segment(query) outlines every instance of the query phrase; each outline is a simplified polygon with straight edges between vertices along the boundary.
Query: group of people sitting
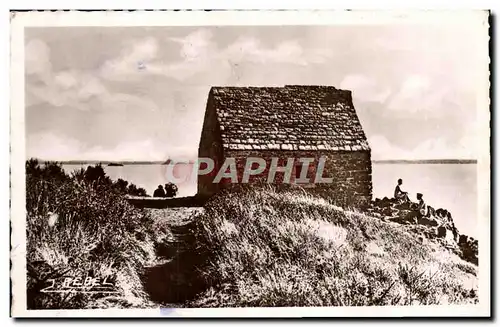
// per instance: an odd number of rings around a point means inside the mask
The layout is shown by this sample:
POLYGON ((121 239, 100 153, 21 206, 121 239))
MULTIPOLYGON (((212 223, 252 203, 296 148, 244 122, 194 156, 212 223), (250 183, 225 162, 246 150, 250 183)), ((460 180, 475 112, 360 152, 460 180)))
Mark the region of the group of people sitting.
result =
MULTIPOLYGON (((395 188, 394 195, 394 197, 400 204, 410 202, 412 201, 409 199, 408 192, 406 192, 401 189, 401 185, 403 184, 403 180, 402 179, 398 179, 397 184, 395 188)), ((421 193, 417 193, 416 195, 418 203, 417 204, 417 208, 416 208, 420 214, 424 217, 430 217, 431 215, 429 208, 423 199, 423 194, 421 193)))
POLYGON ((174 197, 177 193, 178 189, 176 185, 172 183, 168 183, 164 185, 166 186, 159 185, 153 194, 153 197, 174 197))

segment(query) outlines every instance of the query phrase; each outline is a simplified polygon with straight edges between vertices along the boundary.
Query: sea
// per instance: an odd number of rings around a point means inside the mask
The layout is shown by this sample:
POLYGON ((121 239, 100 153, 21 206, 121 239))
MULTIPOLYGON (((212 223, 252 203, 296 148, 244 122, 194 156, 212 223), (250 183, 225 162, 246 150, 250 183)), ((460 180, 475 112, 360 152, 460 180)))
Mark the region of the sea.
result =
MULTIPOLYGON (((411 200, 416 201, 416 193, 422 193, 426 203, 432 206, 436 209, 443 208, 451 212, 456 226, 460 232, 479 239, 477 224, 478 219, 477 186, 477 165, 473 163, 464 164, 460 163, 448 164, 434 163, 430 164, 420 163, 372 163, 373 198, 392 197, 398 178, 403 180, 402 189, 408 192, 411 200)), ((125 164, 121 166, 109 166, 102 164, 108 176, 114 180, 121 178, 127 181, 145 189, 150 196, 159 185, 167 183, 167 165, 155 164, 125 164)), ((185 181, 177 184, 179 189, 177 196, 181 197, 195 195, 197 190, 196 177, 192 175, 193 168, 192 164, 176 164, 173 176, 179 178, 184 177, 185 181)), ((77 169, 85 168, 90 164, 63 164, 63 168, 68 173, 77 169)))

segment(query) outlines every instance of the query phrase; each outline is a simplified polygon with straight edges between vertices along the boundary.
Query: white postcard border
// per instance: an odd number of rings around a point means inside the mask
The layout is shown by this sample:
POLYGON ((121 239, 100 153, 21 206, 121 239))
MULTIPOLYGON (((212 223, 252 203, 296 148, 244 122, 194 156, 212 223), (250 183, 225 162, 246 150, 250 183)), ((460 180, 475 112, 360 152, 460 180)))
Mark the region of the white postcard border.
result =
POLYGON ((34 12, 18 13, 11 17, 11 214, 12 230, 11 241, 12 249, 11 254, 12 266, 11 273, 13 298, 12 315, 18 317, 176 317, 180 316, 199 317, 324 317, 341 316, 364 317, 381 316, 385 317, 434 316, 488 316, 490 312, 490 144, 489 88, 487 31, 488 27, 488 13, 484 11, 415 11, 379 12, 361 11, 207 11, 175 11, 95 12, 34 12), (478 89, 482 95, 477 103, 478 120, 481 124, 478 146, 482 152, 477 164, 478 178, 478 221, 481 240, 479 247, 479 305, 474 305, 371 307, 269 308, 170 309, 164 312, 159 309, 55 310, 26 310, 26 234, 25 186, 24 61, 24 27, 59 26, 169 26, 248 25, 333 25, 370 24, 442 24, 444 19, 448 23, 462 24, 465 19, 475 20, 484 31, 484 49, 478 49, 484 57, 486 67, 482 82, 478 84, 478 89))

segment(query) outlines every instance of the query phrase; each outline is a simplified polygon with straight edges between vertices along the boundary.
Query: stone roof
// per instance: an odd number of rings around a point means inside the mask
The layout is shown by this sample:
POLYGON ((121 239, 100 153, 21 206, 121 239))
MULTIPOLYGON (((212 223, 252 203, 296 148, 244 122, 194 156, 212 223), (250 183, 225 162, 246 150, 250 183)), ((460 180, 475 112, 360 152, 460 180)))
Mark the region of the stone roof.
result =
POLYGON ((369 146, 365 135, 354 108, 350 91, 337 89, 331 86, 294 86, 289 85, 282 87, 212 87, 209 97, 214 105, 221 131, 223 145, 225 149, 254 150, 280 149, 285 150, 339 150, 350 151, 369 150, 369 146))

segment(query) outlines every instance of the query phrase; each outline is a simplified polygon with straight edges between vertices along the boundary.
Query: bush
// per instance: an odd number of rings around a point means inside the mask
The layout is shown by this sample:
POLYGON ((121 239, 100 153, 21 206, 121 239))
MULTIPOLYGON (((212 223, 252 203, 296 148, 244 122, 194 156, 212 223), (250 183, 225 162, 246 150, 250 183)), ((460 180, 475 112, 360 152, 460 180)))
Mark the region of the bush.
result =
POLYGON ((138 187, 134 184, 130 184, 127 189, 127 194, 137 196, 147 196, 147 193, 145 189, 141 188, 136 188, 138 187))
POLYGON ((28 277, 27 291, 28 309, 56 308, 61 309, 65 308, 146 306, 148 302, 139 279, 139 273, 143 265, 155 258, 154 251, 155 236, 151 217, 144 211, 131 206, 123 197, 128 182, 121 180, 113 183, 99 165, 67 175, 58 163, 47 163, 41 167, 35 159, 26 162, 27 202, 27 255, 28 277), (49 279, 66 275, 75 276, 93 276, 103 278, 107 276, 114 279, 119 295, 72 293, 41 293, 40 290, 46 287, 49 279))

